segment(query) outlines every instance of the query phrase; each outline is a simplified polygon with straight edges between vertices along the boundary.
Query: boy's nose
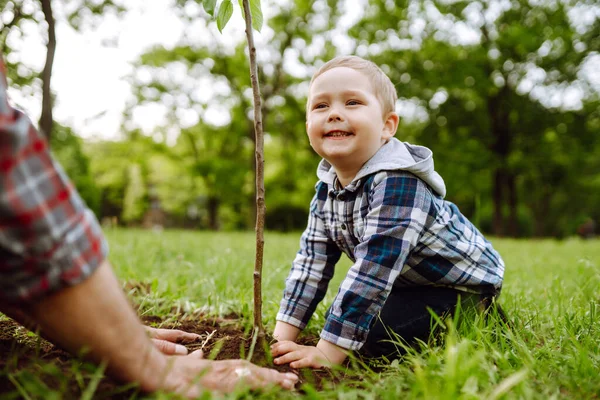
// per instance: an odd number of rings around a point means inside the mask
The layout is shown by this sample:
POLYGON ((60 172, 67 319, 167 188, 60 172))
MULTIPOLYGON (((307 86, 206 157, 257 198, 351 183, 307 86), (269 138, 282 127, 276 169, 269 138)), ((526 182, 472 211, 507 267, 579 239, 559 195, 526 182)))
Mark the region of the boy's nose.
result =
POLYGON ((336 109, 335 108, 331 108, 328 118, 328 122, 339 121, 343 120, 342 119, 342 116, 340 112, 336 109))

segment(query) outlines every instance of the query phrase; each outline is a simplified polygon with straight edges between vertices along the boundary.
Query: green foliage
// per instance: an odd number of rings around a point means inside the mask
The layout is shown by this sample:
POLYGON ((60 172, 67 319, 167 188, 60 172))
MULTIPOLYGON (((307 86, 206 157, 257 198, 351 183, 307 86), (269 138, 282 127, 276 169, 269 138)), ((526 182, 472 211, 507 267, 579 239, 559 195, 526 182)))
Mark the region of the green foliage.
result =
POLYGON ((128 183, 126 187, 123 202, 123 209, 122 218, 124 222, 139 222, 146 210, 146 202, 144 201, 146 196, 146 186, 142 175, 141 166, 138 164, 130 164, 127 170, 127 179, 128 183))
MULTIPOLYGON (((581 174, 581 165, 575 158, 585 160, 584 171, 598 166, 597 162, 588 160, 586 148, 595 132, 586 127, 595 117, 592 109, 597 108, 598 92, 579 74, 586 59, 598 49, 598 42, 591 41, 600 27, 598 19, 585 29, 578 19, 570 19, 569 13, 578 3, 513 1, 504 11, 492 12, 491 2, 436 2, 408 1, 391 9, 386 1, 371 1, 364 18, 349 31, 356 41, 356 51, 381 65, 397 87, 401 100, 416 103, 426 112, 426 119, 413 134, 417 142, 433 149, 438 169, 448 185, 448 197, 470 216, 475 215, 475 198, 488 213, 478 215, 481 225, 499 234, 564 236, 573 233, 576 225, 586 216, 597 215, 596 207, 585 207, 587 197, 597 199, 598 186, 592 190, 584 181, 589 181, 590 175, 581 174), (566 88, 589 87, 583 107, 574 107, 560 100, 566 88), (470 31, 470 39, 458 33, 458 27, 470 31), (548 132, 552 132, 552 145, 546 142, 548 132)), ((404 140, 406 133, 401 128, 398 136, 404 140)))
MULTIPOLYGON (((183 175, 198 181, 192 189, 200 199, 207 215, 207 225, 231 229, 250 228, 254 227, 254 131, 253 122, 249 114, 252 104, 247 94, 251 88, 245 42, 241 39, 232 50, 214 44, 200 45, 183 40, 173 49, 155 48, 142 55, 138 64, 153 76, 151 81, 138 82, 134 75, 134 92, 140 105, 155 102, 169 103, 171 98, 186 99, 183 106, 174 105, 170 111, 173 120, 177 119, 178 112, 191 109, 198 110, 200 121, 197 125, 183 129, 174 146, 166 150, 184 170, 183 175), (191 85, 182 85, 164 77, 170 75, 162 73, 174 66, 185 66, 191 85), (209 101, 198 99, 197 92, 203 89, 198 82, 217 82, 228 90, 217 91, 209 101), (213 126, 202 119, 217 107, 224 107, 230 121, 220 126, 213 126)), ((322 16, 300 0, 296 4, 306 15, 298 15, 295 9, 283 9, 268 22, 275 36, 260 51, 271 61, 268 65, 259 67, 263 101, 263 124, 267 138, 265 143, 266 163, 267 214, 273 211, 269 225, 287 229, 300 229, 306 224, 299 215, 305 215, 311 197, 314 193, 315 171, 318 160, 305 138, 304 127, 304 99, 297 96, 305 77, 295 77, 284 72, 284 54, 292 50, 294 41, 301 40, 307 45, 333 27, 335 18, 318 29, 309 30, 311 24, 322 16), (296 217, 288 219, 290 209, 296 217)), ((211 29, 212 22, 207 22, 207 29, 211 29)), ((163 203, 167 200, 161 195, 163 203)))
POLYGON ((51 138, 51 148, 53 156, 57 159, 83 199, 90 209, 94 211, 96 215, 100 215, 101 192, 92 175, 90 167, 90 160, 83 150, 83 142, 70 128, 55 124, 54 133, 51 138))
POLYGON ((221 4, 217 13, 217 25, 220 32, 222 32, 223 29, 227 24, 233 13, 233 5, 231 0, 224 0, 221 4))
MULTIPOLYGON (((217 7, 217 0, 204 0, 202 3, 204 9, 211 17, 215 17, 216 12, 216 21, 219 32, 222 32, 233 14, 233 4, 232 0, 223 0, 217 7)), ((249 2, 252 21, 252 28, 260 32, 263 24, 263 15, 260 0, 250 0, 249 2)), ((243 0, 238 0, 239 6, 243 17, 244 14, 243 0)), ((178 3, 184 4, 191 0, 178 0, 178 3)))
MULTIPOLYGON (((261 5, 260 0, 249 0, 249 3, 252 20, 252 26, 256 31, 260 32, 262 28, 263 22, 263 17, 261 5)), ((245 13, 243 5, 243 0, 238 0, 238 2, 242 12, 242 16, 245 16, 245 13)))
POLYGON ((217 0, 206 0, 204 1, 203 2, 203 6, 205 10, 209 15, 214 16, 214 12, 216 5, 217 0))
MULTIPOLYGON (((366 56, 381 66, 395 84, 401 100, 397 108, 403 116, 397 138, 427 146, 433 149, 437 169, 447 182, 448 198, 483 230, 523 236, 570 236, 586 218, 600 219, 600 169, 598 132, 600 128, 600 95, 583 74, 582 65, 600 50, 600 23, 595 18, 582 25, 572 12, 573 7, 584 7, 583 2, 545 2, 513 1, 496 10, 489 2, 402 1, 371 0, 345 38, 339 21, 345 7, 343 1, 318 1, 268 2, 269 20, 265 22, 258 77, 261 84, 266 157, 265 174, 268 226, 284 229, 302 229, 301 216, 314 192, 315 171, 318 160, 305 137, 304 110, 307 82, 317 66, 342 51, 366 56), (563 105, 571 90, 583 92, 581 104, 563 105), (337 45, 341 38, 348 47, 337 45)), ((155 47, 140 57, 131 78, 135 97, 125 114, 130 115, 136 107, 159 102, 168 108, 168 124, 151 132, 153 140, 135 131, 122 143, 83 144, 100 197, 99 215, 123 217, 123 201, 129 182, 127 172, 130 164, 139 164, 145 188, 152 186, 174 225, 250 230, 254 225, 253 126, 246 45, 241 35, 233 45, 222 45, 219 40, 195 42, 186 33, 173 48, 155 47), (179 120, 182 113, 197 113, 199 123, 182 129, 179 120), (181 132, 166 145, 166 132, 181 132), (223 115, 215 127, 210 116, 223 115), (210 91, 211 97, 198 95, 210 91)), ((178 0, 176 10, 191 30, 201 28, 217 39, 225 21, 217 18, 226 1, 178 0)), ((8 67, 13 85, 33 94, 37 74, 10 55, 8 67)), ((7 1, 2 9, 7 21, 18 1, 7 1)), ((17 34, 18 24, 1 32, 0 37, 17 34)), ((587 3, 590 15, 597 13, 598 5, 587 3)), ((150 208, 149 198, 139 197, 144 209, 150 208)), ((260 10, 260 2, 250 1, 251 9, 260 10)), ((21 14, 22 21, 40 16, 21 14)), ((263 20, 253 13, 253 24, 263 20)), ((111 9, 110 2, 95 2, 111 9)), ((90 13, 90 21, 98 20, 98 15, 90 13)), ((79 0, 69 5, 88 4, 79 0)))

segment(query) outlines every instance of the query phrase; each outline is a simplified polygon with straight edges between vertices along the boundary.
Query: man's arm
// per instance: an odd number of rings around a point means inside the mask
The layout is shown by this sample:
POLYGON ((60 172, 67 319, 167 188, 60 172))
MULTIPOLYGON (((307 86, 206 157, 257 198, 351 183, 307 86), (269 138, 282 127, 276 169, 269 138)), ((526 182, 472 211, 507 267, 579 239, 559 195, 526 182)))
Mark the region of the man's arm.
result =
POLYGON ((96 362, 107 362, 109 373, 121 381, 130 382, 140 382, 142 389, 154 390, 160 387, 160 378, 156 375, 164 375, 168 360, 152 344, 137 316, 129 305, 108 263, 105 260, 89 278, 80 284, 63 289, 35 303, 20 306, 21 316, 26 318, 28 322, 34 322, 44 336, 73 354, 83 351, 87 352, 86 356, 96 362), (161 370, 164 374, 155 374, 161 370))
MULTIPOLYGON (((72 353, 85 352, 86 357, 98 363, 105 362, 110 375, 123 382, 138 382, 142 390, 150 392, 160 390, 172 391, 188 397, 195 397, 205 390, 224 392, 233 391, 240 383, 256 388, 271 385, 278 385, 291 390, 298 378, 293 374, 281 374, 273 370, 257 367, 240 359, 220 362, 204 360, 201 353, 195 352, 187 356, 167 357, 153 345, 135 313, 128 303, 110 267, 106 261, 83 283, 59 291, 35 303, 19 307, 18 319, 33 322, 38 326, 42 334, 72 353), (243 382, 238 372, 244 369, 243 382)), ((7 310, 9 315, 14 315, 14 309, 0 304, 0 312, 7 310)))

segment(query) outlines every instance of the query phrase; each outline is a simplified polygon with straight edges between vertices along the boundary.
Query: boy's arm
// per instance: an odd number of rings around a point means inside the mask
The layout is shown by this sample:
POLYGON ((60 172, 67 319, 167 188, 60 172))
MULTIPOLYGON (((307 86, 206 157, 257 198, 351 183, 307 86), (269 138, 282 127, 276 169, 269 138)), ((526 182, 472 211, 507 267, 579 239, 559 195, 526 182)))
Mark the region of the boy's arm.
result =
POLYGON ((282 321, 277 321, 276 326, 274 330, 273 337, 278 341, 295 341, 297 337, 301 330, 298 328, 292 325, 282 321))
POLYGON ((365 231, 360 243, 355 248, 355 262, 348 272, 334 301, 320 336, 322 340, 348 350, 359 350, 365 342, 373 321, 384 304, 409 255, 418 243, 432 208, 432 199, 425 183, 410 174, 388 172, 377 174, 369 190, 370 205, 364 226, 365 231))
POLYGON ((283 322, 302 331, 313 314, 317 306, 323 298, 334 272, 334 267, 341 255, 341 251, 332 239, 328 237, 321 213, 322 206, 327 199, 327 185, 321 182, 317 188, 317 192, 311 202, 308 224, 300 240, 300 249, 293 262, 291 271, 287 278, 284 293, 277 316, 277 321, 283 322))

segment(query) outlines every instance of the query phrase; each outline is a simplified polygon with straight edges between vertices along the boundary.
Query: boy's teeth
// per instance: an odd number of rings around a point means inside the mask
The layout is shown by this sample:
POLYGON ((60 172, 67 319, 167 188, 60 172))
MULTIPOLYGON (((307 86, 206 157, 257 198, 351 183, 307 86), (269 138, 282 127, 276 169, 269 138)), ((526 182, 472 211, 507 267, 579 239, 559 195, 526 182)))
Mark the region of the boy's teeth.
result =
POLYGON ((338 137, 341 136, 347 136, 350 134, 346 132, 332 132, 327 135, 328 136, 338 137))

